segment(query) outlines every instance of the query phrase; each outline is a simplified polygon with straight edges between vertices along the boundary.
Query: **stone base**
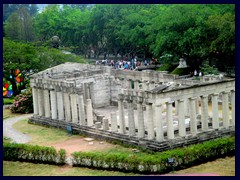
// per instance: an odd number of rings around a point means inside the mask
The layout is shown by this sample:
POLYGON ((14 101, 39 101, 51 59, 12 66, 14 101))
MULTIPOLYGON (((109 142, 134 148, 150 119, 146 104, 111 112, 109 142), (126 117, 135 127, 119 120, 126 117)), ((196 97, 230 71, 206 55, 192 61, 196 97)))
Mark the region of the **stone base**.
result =
POLYGON ((162 142, 158 142, 155 140, 150 140, 143 138, 137 138, 137 136, 131 137, 130 138, 128 134, 122 134, 115 132, 107 131, 93 127, 83 126, 78 125, 80 124, 75 124, 71 122, 59 121, 60 120, 47 119, 35 117, 31 117, 28 122, 34 124, 43 125, 49 127, 53 127, 57 128, 66 129, 67 125, 68 124, 72 126, 73 133, 77 133, 86 135, 91 137, 94 138, 111 141, 118 141, 122 143, 139 146, 143 148, 144 149, 148 149, 154 151, 163 151, 176 148, 179 147, 184 147, 193 144, 199 143, 210 140, 226 136, 230 136, 235 134, 235 129, 234 127, 230 127, 227 129, 209 130, 206 132, 198 132, 196 136, 188 135, 185 137, 180 137, 176 136, 176 138, 172 140, 167 140, 166 136, 165 138, 166 140, 162 142))

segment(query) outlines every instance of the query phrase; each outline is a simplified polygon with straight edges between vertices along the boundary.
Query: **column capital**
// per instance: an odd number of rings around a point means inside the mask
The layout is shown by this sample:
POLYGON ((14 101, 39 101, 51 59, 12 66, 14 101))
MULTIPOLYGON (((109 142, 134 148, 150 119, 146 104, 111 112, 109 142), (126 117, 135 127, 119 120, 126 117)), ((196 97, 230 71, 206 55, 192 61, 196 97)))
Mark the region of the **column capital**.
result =
POLYGON ((173 101, 169 101, 165 103, 168 105, 169 104, 173 104, 175 102, 173 101))
POLYGON ((220 95, 218 94, 220 93, 214 93, 211 95, 216 96, 220 95))
POLYGON ((223 91, 222 94, 229 94, 231 92, 229 91, 223 91))
POLYGON ((184 102, 186 100, 182 99, 179 99, 176 101, 180 102, 184 102))
POLYGON ((202 95, 201 98, 208 98, 208 95, 202 95))

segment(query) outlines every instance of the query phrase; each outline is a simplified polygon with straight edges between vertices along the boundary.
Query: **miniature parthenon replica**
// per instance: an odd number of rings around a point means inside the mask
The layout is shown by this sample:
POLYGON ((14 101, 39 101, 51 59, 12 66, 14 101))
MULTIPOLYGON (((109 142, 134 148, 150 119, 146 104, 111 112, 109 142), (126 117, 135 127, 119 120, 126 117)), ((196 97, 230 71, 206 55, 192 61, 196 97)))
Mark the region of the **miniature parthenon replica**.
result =
POLYGON ((31 78, 31 84, 33 95, 34 115, 28 120, 31 123, 39 124, 66 129, 67 124, 71 126, 73 131, 93 136, 99 138, 111 140, 117 140, 122 142, 136 145, 153 150, 158 151, 184 146, 224 136, 228 136, 235 133, 235 79, 231 79, 214 77, 201 77, 200 81, 188 79, 175 75, 150 70, 140 71, 127 71, 116 69, 106 66, 98 66, 86 64, 72 63, 65 63, 35 74, 31 78))

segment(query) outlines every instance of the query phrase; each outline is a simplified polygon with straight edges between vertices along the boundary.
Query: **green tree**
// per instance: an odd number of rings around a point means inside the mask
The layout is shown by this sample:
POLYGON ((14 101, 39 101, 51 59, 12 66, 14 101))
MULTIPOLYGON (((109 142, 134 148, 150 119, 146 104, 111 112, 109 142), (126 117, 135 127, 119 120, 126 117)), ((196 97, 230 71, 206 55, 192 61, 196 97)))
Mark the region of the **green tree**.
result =
POLYGON ((7 37, 13 40, 23 41, 28 42, 32 42, 34 39, 34 31, 33 26, 32 19, 26 8, 23 6, 21 6, 16 12, 10 15, 6 22, 5 28, 5 32, 6 36, 7 37))

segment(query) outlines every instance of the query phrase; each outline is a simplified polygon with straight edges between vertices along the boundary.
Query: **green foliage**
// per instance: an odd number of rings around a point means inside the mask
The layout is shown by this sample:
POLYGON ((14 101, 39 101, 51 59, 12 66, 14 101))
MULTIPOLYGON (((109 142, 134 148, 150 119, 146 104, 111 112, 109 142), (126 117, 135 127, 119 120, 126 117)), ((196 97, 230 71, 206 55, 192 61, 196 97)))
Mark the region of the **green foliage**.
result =
POLYGON ((3 103, 4 105, 8 105, 13 104, 14 99, 12 98, 3 98, 3 103))
POLYGON ((27 88, 25 92, 23 92, 15 97, 13 102, 13 106, 10 107, 11 112, 14 113, 32 113, 33 111, 33 105, 32 90, 29 88, 28 90, 27 88))
POLYGON ((189 71, 190 73, 189 68, 176 68, 170 73, 172 74, 176 74, 180 76, 185 75, 191 74, 189 73, 189 71))
POLYGON ((156 71, 166 71, 171 72, 175 69, 177 65, 171 64, 162 64, 158 69, 157 67, 156 71))
POLYGON ((207 64, 208 63, 202 63, 204 64, 200 67, 200 71, 205 75, 210 74, 218 75, 219 73, 218 69, 214 67, 207 64))
POLYGON ((65 150, 61 149, 57 152, 53 147, 48 147, 33 145, 23 144, 7 143, 3 143, 3 152, 4 150, 3 156, 4 160, 15 161, 21 161, 37 163, 52 164, 59 164, 57 165, 65 164, 66 153, 65 150))
POLYGON ((105 169, 123 171, 143 173, 166 173, 171 171, 171 165, 167 164, 167 159, 171 157, 175 159, 175 169, 181 169, 212 160, 221 157, 228 155, 233 155, 235 151, 235 137, 227 137, 225 138, 217 139, 209 141, 183 148, 178 148, 173 150, 169 150, 164 152, 159 152, 152 154, 145 153, 141 152, 139 153, 119 152, 115 153, 111 152, 106 153, 82 152, 78 152, 72 153, 72 157, 74 158, 73 163, 74 166, 92 167, 93 168, 105 169))

